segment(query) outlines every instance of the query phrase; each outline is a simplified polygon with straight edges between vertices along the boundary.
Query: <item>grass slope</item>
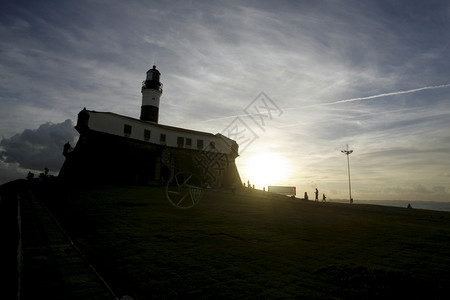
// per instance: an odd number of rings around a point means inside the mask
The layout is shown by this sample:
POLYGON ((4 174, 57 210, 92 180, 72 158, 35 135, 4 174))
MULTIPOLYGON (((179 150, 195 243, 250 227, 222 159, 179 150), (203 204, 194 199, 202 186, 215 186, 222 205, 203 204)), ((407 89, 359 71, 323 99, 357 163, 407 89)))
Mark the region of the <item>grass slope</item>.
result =
POLYGON ((388 297, 419 299, 447 298, 449 294, 450 270, 450 213, 365 205, 352 205, 329 203, 317 203, 285 198, 270 199, 255 191, 242 191, 236 196, 223 192, 207 191, 199 205, 187 210, 179 210, 170 205, 162 188, 140 187, 106 187, 73 191, 51 201, 46 197, 48 204, 63 226, 90 261, 119 295, 127 294, 136 299, 190 298, 201 299, 255 298, 260 299, 298 298, 305 299, 378 299, 388 297))

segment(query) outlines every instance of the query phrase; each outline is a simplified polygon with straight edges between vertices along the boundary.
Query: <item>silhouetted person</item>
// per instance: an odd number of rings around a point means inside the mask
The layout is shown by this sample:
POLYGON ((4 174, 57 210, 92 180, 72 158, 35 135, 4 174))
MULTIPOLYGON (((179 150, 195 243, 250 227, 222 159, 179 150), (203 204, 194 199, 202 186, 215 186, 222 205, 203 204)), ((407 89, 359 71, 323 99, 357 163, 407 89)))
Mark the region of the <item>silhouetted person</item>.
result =
POLYGON ((46 178, 48 175, 49 169, 47 168, 43 169, 45 170, 44 175, 46 178))
POLYGON ((306 191, 304 194, 304 199, 307 200, 308 200, 308 195, 306 191))
POLYGON ((326 197, 324 193, 323 192, 323 197, 322 202, 326 202, 326 197))
POLYGON ((413 208, 412 207, 410 203, 408 203, 407 208, 409 209, 413 208))
POLYGON ((315 201, 318 201, 318 196, 319 192, 317 188, 315 190, 315 201))

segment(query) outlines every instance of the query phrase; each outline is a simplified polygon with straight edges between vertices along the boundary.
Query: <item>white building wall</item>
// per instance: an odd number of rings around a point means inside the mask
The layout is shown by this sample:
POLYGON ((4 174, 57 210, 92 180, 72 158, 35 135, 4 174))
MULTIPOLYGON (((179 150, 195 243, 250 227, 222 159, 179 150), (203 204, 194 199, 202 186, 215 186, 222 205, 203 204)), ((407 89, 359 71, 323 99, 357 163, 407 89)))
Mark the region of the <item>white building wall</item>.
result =
POLYGON ((203 148, 208 148, 211 142, 213 143, 218 151, 222 153, 231 153, 231 145, 235 142, 219 134, 215 135, 209 133, 205 133, 185 130, 172 127, 167 127, 163 125, 159 126, 156 124, 144 122, 139 120, 110 113, 106 113, 89 111, 89 121, 88 125, 91 130, 102 132, 155 144, 161 144, 172 147, 179 147, 178 142, 178 137, 184 137, 184 143, 183 148, 190 149, 197 149, 197 140, 203 140, 203 148), (150 139, 146 140, 144 137, 145 130, 150 130, 150 139), (161 134, 166 134, 166 139, 165 143, 161 142, 160 138, 161 134), (131 133, 126 132, 125 125, 131 126, 131 133), (191 146, 186 146, 186 140, 191 138, 191 146))

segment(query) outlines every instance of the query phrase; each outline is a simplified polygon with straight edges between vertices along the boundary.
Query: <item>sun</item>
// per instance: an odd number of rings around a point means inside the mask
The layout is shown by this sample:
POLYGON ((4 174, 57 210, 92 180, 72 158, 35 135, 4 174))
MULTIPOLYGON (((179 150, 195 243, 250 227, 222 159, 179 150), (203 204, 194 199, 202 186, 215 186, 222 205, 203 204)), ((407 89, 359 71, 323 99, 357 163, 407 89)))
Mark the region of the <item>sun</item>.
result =
POLYGON ((289 177, 289 167, 288 160, 281 155, 273 152, 262 152, 251 156, 246 163, 243 174, 244 175, 242 179, 249 180, 251 185, 255 185, 256 188, 266 187, 270 185, 279 185, 286 184, 285 180, 289 177))

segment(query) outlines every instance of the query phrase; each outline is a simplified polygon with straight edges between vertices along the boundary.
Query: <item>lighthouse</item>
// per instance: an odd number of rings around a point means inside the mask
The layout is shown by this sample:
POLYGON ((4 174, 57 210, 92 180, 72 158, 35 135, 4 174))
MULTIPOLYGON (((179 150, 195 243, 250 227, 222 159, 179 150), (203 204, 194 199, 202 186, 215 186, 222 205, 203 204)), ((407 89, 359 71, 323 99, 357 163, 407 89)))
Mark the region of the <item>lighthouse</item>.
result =
POLYGON ((162 94, 162 84, 160 81, 160 73, 154 65, 153 68, 147 71, 146 75, 146 79, 147 80, 143 81, 141 92, 142 90, 142 104, 141 109, 140 120, 158 123, 159 108, 160 98, 162 94))
POLYGON ((154 65, 146 74, 146 78, 142 83, 142 102, 140 119, 126 116, 111 112, 103 112, 84 109, 79 112, 76 130, 81 134, 74 151, 63 151, 66 159, 58 177, 76 180, 97 181, 139 184, 167 184, 171 177, 180 172, 189 172, 206 181, 212 187, 220 187, 231 186, 232 182, 241 182, 235 162, 238 152, 238 146, 237 142, 219 133, 215 134, 165 125, 158 123, 159 105, 163 89, 160 80, 160 73, 154 65))

